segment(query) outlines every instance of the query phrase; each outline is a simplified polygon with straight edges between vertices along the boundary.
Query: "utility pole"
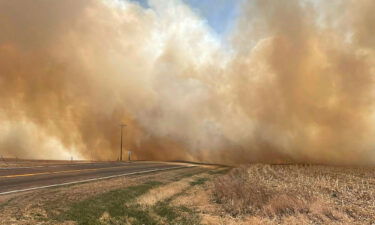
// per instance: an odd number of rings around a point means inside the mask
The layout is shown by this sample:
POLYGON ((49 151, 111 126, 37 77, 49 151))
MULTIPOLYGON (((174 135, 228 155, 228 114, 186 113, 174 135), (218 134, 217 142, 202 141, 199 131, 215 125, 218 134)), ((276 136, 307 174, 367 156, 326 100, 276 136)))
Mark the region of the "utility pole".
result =
POLYGON ((122 124, 120 125, 121 129, 121 140, 120 155, 120 161, 122 161, 123 153, 123 128, 127 126, 124 124, 122 124))

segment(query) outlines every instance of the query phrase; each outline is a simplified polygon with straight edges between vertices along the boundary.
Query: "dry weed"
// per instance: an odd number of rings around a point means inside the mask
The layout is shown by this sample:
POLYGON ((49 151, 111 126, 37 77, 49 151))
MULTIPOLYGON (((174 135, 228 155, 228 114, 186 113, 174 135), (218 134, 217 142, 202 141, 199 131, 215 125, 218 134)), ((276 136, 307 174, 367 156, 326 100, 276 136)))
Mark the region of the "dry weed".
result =
POLYGON ((223 205, 227 212, 234 216, 241 214, 247 214, 245 213, 253 214, 257 211, 259 211, 266 202, 270 200, 271 194, 267 187, 260 183, 255 180, 250 179, 248 172, 245 168, 237 168, 227 175, 217 178, 214 184, 214 192, 215 198, 217 202, 223 205))
POLYGON ((271 217, 276 216, 293 215, 299 212, 300 213, 307 213, 309 209, 307 203, 302 200, 290 195, 282 194, 278 195, 275 195, 264 207, 265 213, 271 217))
MULTIPOLYGON (((214 202, 218 203, 226 213, 237 218, 242 218, 242 222, 247 218, 261 218, 262 224, 375 224, 375 180, 373 168, 360 168, 296 165, 250 165, 250 166, 234 169, 228 174, 216 179, 213 185, 213 196, 214 202)), ((251 224, 257 224, 257 222, 252 222, 251 224)))
POLYGON ((202 175, 198 175, 180 180, 180 181, 170 183, 166 185, 156 188, 152 189, 148 192, 140 197, 137 201, 140 205, 147 206, 152 206, 156 204, 156 203, 167 199, 179 193, 181 193, 189 187, 190 187, 190 183, 199 178, 207 177, 207 173, 202 175))

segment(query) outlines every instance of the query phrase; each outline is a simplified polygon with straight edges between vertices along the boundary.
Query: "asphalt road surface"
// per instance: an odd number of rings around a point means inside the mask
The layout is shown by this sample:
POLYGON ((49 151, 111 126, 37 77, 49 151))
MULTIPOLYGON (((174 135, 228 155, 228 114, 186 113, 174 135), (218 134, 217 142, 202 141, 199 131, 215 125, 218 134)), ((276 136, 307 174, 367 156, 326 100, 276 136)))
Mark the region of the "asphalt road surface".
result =
POLYGON ((8 194, 44 188, 60 186, 98 180, 130 175, 135 175, 150 172, 154 172, 166 170, 183 168, 187 165, 157 162, 134 162, 130 163, 120 162, 100 162, 98 163, 81 163, 59 164, 52 164, 40 166, 5 168, 0 168, 0 195, 8 194))

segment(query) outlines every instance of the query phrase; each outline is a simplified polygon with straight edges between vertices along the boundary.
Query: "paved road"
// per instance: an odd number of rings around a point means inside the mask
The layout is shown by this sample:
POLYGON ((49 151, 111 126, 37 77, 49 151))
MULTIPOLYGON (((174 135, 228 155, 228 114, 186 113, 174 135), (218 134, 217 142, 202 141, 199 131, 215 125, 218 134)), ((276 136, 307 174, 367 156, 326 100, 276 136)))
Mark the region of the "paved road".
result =
POLYGON ((159 171, 170 169, 176 169, 186 167, 186 165, 166 163, 156 162, 134 162, 130 163, 118 162, 102 162, 100 163, 89 163, 53 164, 42 166, 25 167, 5 168, 0 168, 0 195, 13 193, 23 191, 58 186, 91 181, 99 179, 104 179, 119 176, 137 174, 144 172, 159 171))

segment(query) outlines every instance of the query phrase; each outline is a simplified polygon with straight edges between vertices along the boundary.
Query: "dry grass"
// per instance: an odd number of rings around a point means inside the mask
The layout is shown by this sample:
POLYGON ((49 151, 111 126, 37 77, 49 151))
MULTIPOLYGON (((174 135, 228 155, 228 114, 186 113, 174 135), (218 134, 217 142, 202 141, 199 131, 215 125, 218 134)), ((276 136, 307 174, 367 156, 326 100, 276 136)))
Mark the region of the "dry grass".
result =
POLYGON ((254 179, 249 179, 246 168, 237 168, 227 175, 218 178, 214 184, 215 195, 218 203, 222 204, 222 205, 230 215, 235 216, 242 214, 254 214, 268 201, 271 196, 271 191, 270 187, 266 186, 254 179))
POLYGON ((216 179, 213 185, 213 200, 228 214, 224 217, 231 217, 241 221, 252 220, 253 222, 246 224, 375 224, 375 177, 371 168, 351 168, 316 166, 280 165, 252 165, 250 166, 233 169, 230 173, 216 179))
POLYGON ((170 198, 175 195, 183 192, 188 189, 191 185, 191 181, 192 182, 199 178, 206 177, 207 177, 207 173, 202 175, 198 175, 183 179, 179 181, 170 183, 166 185, 156 188, 152 189, 148 192, 140 197, 137 201, 140 205, 149 207, 154 205, 159 202, 161 202, 165 200, 170 198))

